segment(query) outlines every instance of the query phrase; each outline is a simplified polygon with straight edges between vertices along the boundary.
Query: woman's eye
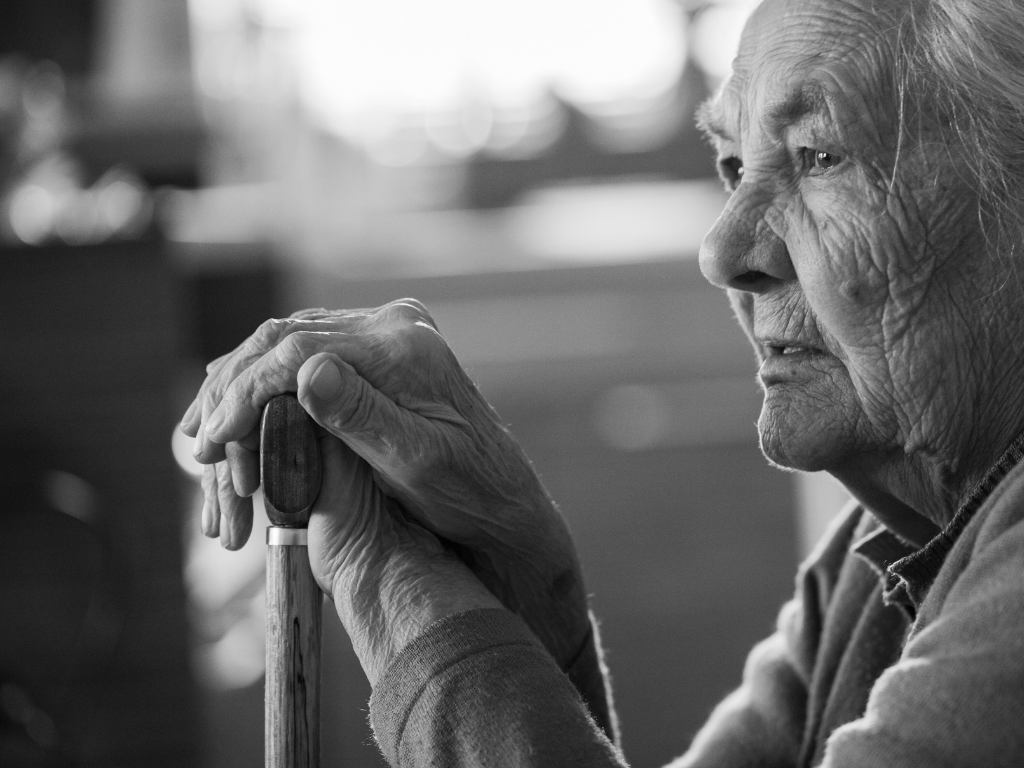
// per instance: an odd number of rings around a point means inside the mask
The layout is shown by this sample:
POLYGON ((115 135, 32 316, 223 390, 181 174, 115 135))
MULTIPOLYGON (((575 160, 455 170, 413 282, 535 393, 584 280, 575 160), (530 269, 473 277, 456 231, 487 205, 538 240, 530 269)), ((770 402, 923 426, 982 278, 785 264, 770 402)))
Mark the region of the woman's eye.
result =
POLYGON ((841 162, 842 158, 836 155, 820 150, 809 150, 811 165, 814 170, 822 171, 826 171, 836 166, 841 162))
POLYGON ((734 190, 739 184, 743 176, 744 170, 742 161, 736 157, 730 157, 719 161, 719 165, 720 173, 727 187, 730 191, 734 190))

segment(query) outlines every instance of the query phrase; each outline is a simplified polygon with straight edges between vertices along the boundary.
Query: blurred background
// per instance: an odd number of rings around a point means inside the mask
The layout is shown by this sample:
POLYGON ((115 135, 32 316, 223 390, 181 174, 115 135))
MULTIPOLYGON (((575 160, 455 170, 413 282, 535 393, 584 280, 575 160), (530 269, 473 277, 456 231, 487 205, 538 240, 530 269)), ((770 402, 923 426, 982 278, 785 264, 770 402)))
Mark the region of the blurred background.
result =
MULTIPOLYGON (((262 762, 263 568, 262 502, 251 542, 232 554, 199 535, 200 492, 190 442, 174 428, 203 378, 205 363, 237 345, 265 319, 309 306, 370 306, 408 295, 426 302, 455 352, 523 444, 574 530, 611 666, 627 756, 635 768, 654 768, 682 751, 715 702, 739 682, 742 661, 751 644, 771 631, 777 606, 791 593, 795 567, 844 498, 827 479, 773 471, 759 454, 754 426, 760 403, 753 360, 723 297, 700 277, 696 248, 725 203, 709 149, 693 127, 694 108, 726 77, 751 0, 4 0, 0 8, 0 757, 2 766, 252 766, 262 762)), ((368 687, 339 624, 325 612, 323 765, 383 766, 366 726, 368 687)))

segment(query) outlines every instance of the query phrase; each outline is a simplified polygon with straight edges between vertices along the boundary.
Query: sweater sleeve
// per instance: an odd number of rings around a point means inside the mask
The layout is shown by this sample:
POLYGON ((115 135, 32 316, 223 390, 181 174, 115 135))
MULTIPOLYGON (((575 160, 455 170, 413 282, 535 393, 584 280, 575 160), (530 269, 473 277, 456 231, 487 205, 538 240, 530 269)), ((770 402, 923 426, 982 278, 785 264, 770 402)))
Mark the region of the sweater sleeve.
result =
MULTIPOLYGON (((616 731, 600 662, 599 643, 593 634, 565 675, 520 619, 507 611, 495 609, 464 612, 435 623, 405 648, 379 680, 370 703, 371 726, 387 760, 394 767, 486 765, 514 768, 625 766, 625 761, 606 735, 616 731)), ((796 597, 781 610, 778 632, 752 650, 745 669, 743 685, 719 705, 686 754, 673 764, 673 768, 787 768, 796 764, 806 712, 807 688, 821 631, 822 617, 829 603, 838 571, 860 519, 859 508, 845 514, 800 571, 796 597)))
MULTIPOLYGON (((370 701, 370 722, 384 757, 396 768, 427 766, 506 766, 518 768, 624 767, 622 756, 595 721, 577 688, 517 616, 499 608, 460 613, 435 623, 403 649, 378 682, 370 701)), ((592 634, 569 674, 583 682, 585 691, 598 685, 597 653, 587 647, 596 644, 592 634)))
POLYGON ((684 755, 672 763, 668 768, 790 768, 798 763, 807 714, 808 688, 816 659, 824 617, 832 598, 840 569, 863 517, 861 508, 852 504, 835 522, 798 572, 796 594, 780 611, 776 633, 754 647, 747 659, 741 686, 717 706, 684 755))
MULTIPOLYGON (((970 554, 970 563, 957 577, 931 622, 911 637, 900 660, 882 674, 872 691, 864 717, 835 730, 829 741, 821 768, 864 768, 883 765, 892 768, 919 768, 1017 766, 1024 764, 1024 522, 1018 522, 970 554)), ((932 590, 943 588, 938 582, 932 590)))

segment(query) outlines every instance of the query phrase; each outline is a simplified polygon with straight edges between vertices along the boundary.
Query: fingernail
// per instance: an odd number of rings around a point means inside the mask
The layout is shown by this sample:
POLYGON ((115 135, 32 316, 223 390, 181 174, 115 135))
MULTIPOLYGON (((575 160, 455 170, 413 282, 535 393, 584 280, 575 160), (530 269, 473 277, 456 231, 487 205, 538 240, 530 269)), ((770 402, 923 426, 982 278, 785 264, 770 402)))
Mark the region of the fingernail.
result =
POLYGON ((310 387, 315 395, 322 400, 329 400, 340 392, 342 385, 341 373, 336 365, 332 361, 326 360, 317 368, 310 380, 310 387))
POLYGON ((193 454, 194 458, 199 459, 203 452, 205 431, 202 425, 200 427, 194 441, 193 454))
POLYGON ((212 512, 208 501, 204 500, 201 518, 201 531, 203 535, 207 537, 211 536, 212 512))
POLYGON ((187 427, 191 421, 198 406, 198 400, 193 400, 193 401, 186 411, 181 421, 181 427, 187 427))
POLYGON ((241 498, 246 497, 245 489, 241 487, 241 477, 233 471, 231 475, 232 486, 235 494, 241 498))

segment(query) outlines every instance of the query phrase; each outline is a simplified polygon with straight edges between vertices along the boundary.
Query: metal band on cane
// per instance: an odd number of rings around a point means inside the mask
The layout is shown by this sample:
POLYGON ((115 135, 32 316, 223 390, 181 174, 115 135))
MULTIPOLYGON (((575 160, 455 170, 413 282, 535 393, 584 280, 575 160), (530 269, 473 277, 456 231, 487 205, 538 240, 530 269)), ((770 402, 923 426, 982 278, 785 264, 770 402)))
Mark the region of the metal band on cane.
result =
POLYGON ((306 528, 286 528, 274 526, 267 526, 266 543, 270 546, 307 546, 308 537, 306 528))

